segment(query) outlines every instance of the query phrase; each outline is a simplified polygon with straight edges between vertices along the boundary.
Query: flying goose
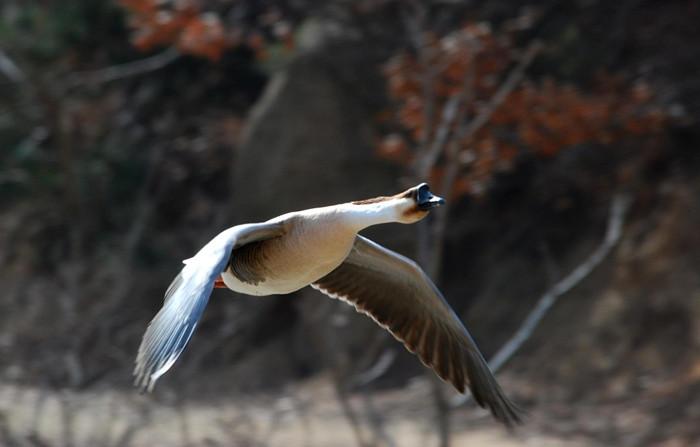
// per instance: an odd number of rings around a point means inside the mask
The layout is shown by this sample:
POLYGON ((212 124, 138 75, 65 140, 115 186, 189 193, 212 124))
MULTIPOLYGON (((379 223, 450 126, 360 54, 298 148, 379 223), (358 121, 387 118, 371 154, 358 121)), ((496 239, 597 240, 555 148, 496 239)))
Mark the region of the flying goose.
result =
POLYGON ((432 208, 443 205, 445 200, 432 194, 427 184, 423 183, 398 194, 288 213, 264 222, 238 225, 219 233, 193 257, 184 261, 185 266, 167 289, 163 306, 148 326, 139 348, 134 374, 136 387, 150 391, 156 382, 173 364, 184 349, 197 325, 214 287, 226 287, 236 292, 258 296, 290 293, 309 285, 329 296, 347 302, 389 331, 423 362, 463 394, 468 386, 478 405, 490 410, 497 420, 509 425, 520 421, 519 410, 503 393, 471 336, 435 285, 415 262, 357 234, 369 226, 391 222, 414 223, 424 218, 432 208))

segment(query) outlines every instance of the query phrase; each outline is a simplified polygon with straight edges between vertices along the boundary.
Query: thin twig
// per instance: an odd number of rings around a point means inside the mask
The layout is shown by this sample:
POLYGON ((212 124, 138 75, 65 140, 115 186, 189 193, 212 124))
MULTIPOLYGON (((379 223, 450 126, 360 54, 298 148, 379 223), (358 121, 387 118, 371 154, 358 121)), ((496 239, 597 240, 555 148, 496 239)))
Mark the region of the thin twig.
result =
POLYGON ((385 374, 392 364, 395 357, 394 346, 386 347, 388 339, 384 330, 375 330, 373 336, 367 343, 363 355, 353 362, 353 366, 350 372, 353 377, 348 380, 348 389, 360 388, 365 386, 385 374))
POLYGON ((381 354, 376 362, 370 367, 353 378, 351 383, 352 387, 363 387, 369 384, 385 374, 393 363, 396 357, 396 352, 394 349, 388 348, 381 354))
POLYGON ((413 42, 418 60, 419 64, 423 67, 425 71, 421 80, 421 86, 424 106, 423 111, 424 128, 419 143, 421 151, 427 151, 428 147, 428 139, 432 132, 432 127, 436 98, 433 83, 436 73, 430 62, 430 47, 427 45, 425 32, 426 28, 426 22, 428 13, 425 5, 419 1, 413 0, 406 3, 413 9, 413 14, 409 14, 404 11, 404 21, 409 32, 409 36, 413 42))
POLYGON ((24 83, 27 79, 25 74, 9 56, 0 48, 0 72, 11 81, 15 83, 24 83))
POLYGON ((457 94, 450 97, 445 103, 441 117, 441 121, 436 131, 432 143, 429 148, 425 148, 423 157, 417 157, 419 164, 416 171, 419 179, 427 179, 432 169, 440 156, 445 150, 449 141, 449 137, 454 126, 455 122, 464 122, 466 117, 464 116, 467 112, 469 103, 473 101, 474 93, 473 85, 475 76, 475 65, 473 56, 476 52, 475 43, 472 39, 465 39, 469 50, 465 56, 468 61, 467 68, 462 83, 462 87, 457 94), (460 110, 461 104, 465 105, 460 110))
POLYGON ((152 56, 142 59, 95 70, 77 72, 68 75, 65 81, 65 89, 71 89, 85 85, 96 85, 143 74, 158 70, 163 68, 179 58, 181 54, 174 48, 169 48, 162 52, 152 56))
POLYGON ((485 107, 481 109, 474 119, 461 131, 457 133, 457 140, 469 140, 485 125, 489 122, 493 114, 501 105, 508 96, 520 82, 523 78, 526 70, 532 62, 537 54, 541 51, 542 47, 541 43, 537 41, 533 41, 527 49, 514 69, 512 70, 485 107))
MULTIPOLYGON (((530 337, 542 319, 561 296, 573 289, 595 269, 610 253, 620 240, 626 212, 629 206, 630 200, 628 196, 619 193, 612 200, 606 233, 603 241, 593 253, 581 264, 570 273, 554 285, 540 298, 535 306, 530 312, 514 335, 504 344, 492 358, 489 363, 492 372, 496 373, 518 350, 530 337)), ((452 401, 453 406, 461 405, 469 400, 469 395, 458 395, 452 401)))
POLYGON ((349 368, 350 362, 346 352, 339 350, 328 342, 329 338, 325 336, 325 330, 327 330, 325 323, 328 319, 333 306, 320 306, 305 315, 308 319, 309 329, 314 333, 318 335, 312 339, 316 347, 317 352, 321 355, 326 364, 330 366, 330 376, 336 399, 359 447, 366 447, 369 445, 366 441, 363 431, 361 419, 355 411, 348 397, 347 390, 347 384, 343 372, 349 368))
POLYGON ((446 101, 441 114, 441 120, 436 132, 435 136, 429 148, 424 151, 425 156, 418 158, 420 164, 417 168, 419 178, 426 179, 439 156, 443 151, 445 147, 451 132, 450 132, 456 119, 459 106, 462 101, 462 94, 458 94, 452 96, 446 101))
POLYGON ((360 420, 352 406, 348 397, 344 389, 343 381, 339 371, 334 370, 331 375, 336 397, 343 413, 355 437, 357 443, 359 447, 365 447, 370 445, 365 440, 360 420))

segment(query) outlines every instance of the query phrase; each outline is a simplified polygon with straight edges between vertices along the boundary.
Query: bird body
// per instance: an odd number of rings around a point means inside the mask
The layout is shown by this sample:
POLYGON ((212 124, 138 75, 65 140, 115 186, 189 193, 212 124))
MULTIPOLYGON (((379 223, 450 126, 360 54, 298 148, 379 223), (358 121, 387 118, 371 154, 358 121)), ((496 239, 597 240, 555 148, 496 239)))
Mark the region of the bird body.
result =
POLYGON ((209 242, 193 257, 185 261, 185 266, 167 290, 163 307, 147 328, 137 356, 135 372, 137 386, 151 390, 157 379, 172 366, 189 341, 214 287, 223 285, 236 292, 257 296, 285 294, 310 286, 327 295, 347 302, 389 331, 423 362, 460 392, 469 387, 477 403, 490 409, 496 418, 509 425, 520 420, 518 410, 504 395, 470 335, 437 288, 416 263, 361 236, 357 232, 371 225, 393 222, 414 223, 426 216, 431 209, 445 202, 431 194, 427 184, 422 184, 393 196, 376 198, 288 213, 261 223, 239 225, 225 230, 209 242))
POLYGON ((396 218, 396 210, 399 205, 411 206, 410 200, 405 198, 387 198, 387 200, 370 203, 348 203, 288 213, 266 222, 284 224, 285 237, 262 240, 233 250, 230 263, 222 275, 223 282, 229 289, 244 294, 261 296, 290 293, 309 285, 334 270, 345 260, 353 245, 358 231, 372 225, 389 222, 396 218))
POLYGON ((340 215, 329 207, 324 207, 285 215, 268 222, 279 222, 285 226, 285 237, 269 239, 244 246, 234 250, 231 256, 231 261, 222 275, 223 281, 229 289, 241 293, 260 296, 291 293, 304 287, 329 273, 341 264, 351 249, 356 234, 349 225, 345 224, 340 215))

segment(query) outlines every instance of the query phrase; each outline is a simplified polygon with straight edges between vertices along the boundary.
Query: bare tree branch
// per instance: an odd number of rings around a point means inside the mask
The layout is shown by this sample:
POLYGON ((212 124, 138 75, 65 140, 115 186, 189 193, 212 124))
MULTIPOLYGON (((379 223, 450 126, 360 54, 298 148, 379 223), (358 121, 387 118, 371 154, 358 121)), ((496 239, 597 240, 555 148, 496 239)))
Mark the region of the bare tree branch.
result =
POLYGON ((361 419, 353 407, 348 396, 347 387, 346 371, 350 368, 351 362, 347 352, 340 350, 330 342, 325 333, 329 328, 325 324, 334 307, 329 306, 320 306, 305 315, 309 329, 316 335, 313 339, 317 351, 326 364, 330 366, 330 376, 335 396, 343 415, 347 422, 359 447, 367 447, 371 445, 366 441, 361 419))
MULTIPOLYGON (((495 373, 507 362, 530 337, 547 312, 557 301, 561 296, 574 288, 594 270, 610 253, 620 240, 625 217, 630 201, 629 197, 619 193, 612 200, 606 233, 602 242, 590 256, 570 273, 555 284, 541 297, 516 332, 498 351, 489 362, 490 369, 495 373)), ((458 406, 470 400, 468 395, 460 395, 452 400, 452 406, 458 406)))
POLYGON ((463 122, 466 117, 464 116, 467 112, 468 104, 473 101, 474 91, 473 86, 475 74, 475 67, 473 56, 475 53, 475 42, 470 39, 465 39, 469 49, 465 57, 469 62, 462 83, 462 87, 459 92, 448 99, 445 104, 441 117, 441 121, 435 132, 435 136, 431 145, 424 148, 424 156, 417 157, 418 165, 416 171, 419 179, 427 179, 432 169, 440 156, 444 151, 449 142, 449 137, 456 122, 463 122), (464 105, 460 112, 460 105, 464 105))
POLYGON ((367 385, 385 374, 396 358, 396 350, 387 347, 382 353, 374 364, 368 369, 360 373, 352 379, 351 385, 354 387, 362 387, 367 385))
POLYGON ((405 25, 408 30, 410 38, 413 42, 418 60, 422 67, 426 70, 423 75, 421 82, 422 94, 424 103, 423 112, 424 128, 420 140, 420 151, 427 151, 429 138, 432 132, 432 127, 436 98, 433 83, 436 73, 430 62, 430 48, 426 41, 425 35, 427 15, 428 15, 427 9, 423 2, 412 0, 406 3, 413 11, 409 13, 402 9, 405 25))
POLYGON ((431 393, 434 400, 436 415, 436 420, 438 424, 438 439, 440 447, 449 447, 451 431, 450 426, 450 418, 451 406, 446 394, 443 383, 436 375, 429 371, 428 373, 431 386, 432 393, 431 393))
POLYGON ((444 235, 447 225, 452 187, 456 181, 461 167, 459 160, 460 150, 465 141, 470 141, 481 128, 488 123, 493 114, 509 95, 523 79, 526 69, 532 62, 541 49, 541 43, 533 42, 527 49, 517 65, 509 74, 485 107, 470 121, 463 121, 446 148, 446 156, 447 160, 444 177, 439 191, 447 201, 446 205, 437 210, 435 219, 431 227, 432 234, 430 236, 432 251, 427 263, 432 277, 436 278, 440 270, 440 265, 444 248, 444 235))
POLYGON ((460 94, 451 97, 446 101, 441 116, 441 121, 436 131, 436 134, 429 148, 424 151, 424 156, 419 158, 419 165, 417 168, 418 176, 423 179, 427 177, 439 156, 443 151, 450 135, 451 130, 458 114, 457 112, 463 96, 460 94))
POLYGON ((366 447, 370 445, 365 439, 360 419, 353 408, 345 391, 343 381, 336 365, 331 373, 335 394, 342 411, 355 437, 357 443, 359 447, 366 447))
POLYGON ((65 81, 65 89, 71 89, 86 85, 95 85, 102 84, 125 78, 139 75, 158 70, 163 68, 179 58, 181 54, 174 48, 171 47, 158 54, 142 59, 95 70, 78 72, 70 74, 65 81))
POLYGON ((487 104, 468 125, 458 132, 456 138, 459 140, 470 140, 483 126, 489 122, 493 114, 524 77, 525 72, 536 56, 542 49, 541 43, 537 41, 533 41, 525 52, 516 66, 509 74, 487 104))

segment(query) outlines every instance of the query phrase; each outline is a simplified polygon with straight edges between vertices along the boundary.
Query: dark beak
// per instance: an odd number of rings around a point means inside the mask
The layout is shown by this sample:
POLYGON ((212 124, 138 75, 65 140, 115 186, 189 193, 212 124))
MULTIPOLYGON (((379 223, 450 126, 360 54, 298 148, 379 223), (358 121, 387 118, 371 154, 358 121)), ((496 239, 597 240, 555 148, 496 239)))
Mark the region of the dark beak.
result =
POLYGON ((428 210, 445 204, 445 200, 443 198, 433 195, 430 191, 429 186, 425 183, 418 186, 416 199, 417 205, 420 210, 428 210))

